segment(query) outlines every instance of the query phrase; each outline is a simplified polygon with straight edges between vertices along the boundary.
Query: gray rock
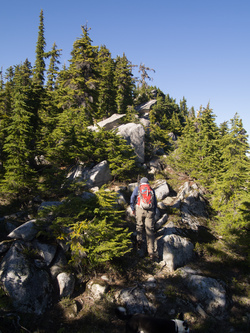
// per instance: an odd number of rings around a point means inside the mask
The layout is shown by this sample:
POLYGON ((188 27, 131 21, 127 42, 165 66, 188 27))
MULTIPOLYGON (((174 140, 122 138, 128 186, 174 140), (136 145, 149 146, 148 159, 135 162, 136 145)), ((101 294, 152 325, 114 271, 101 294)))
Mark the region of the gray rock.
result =
POLYGON ((203 309, 207 314, 217 316, 221 316, 226 308, 227 303, 226 298, 226 291, 222 284, 215 279, 205 276, 199 275, 199 273, 192 270, 186 270, 182 268, 179 270, 184 279, 185 283, 195 296, 202 305, 203 309))
POLYGON ((150 161, 148 165, 149 169, 150 169, 149 174, 154 174, 162 170, 163 170, 162 164, 160 159, 156 157, 154 158, 150 161))
POLYGON ((85 173, 87 169, 86 168, 83 164, 79 164, 72 167, 66 177, 69 181, 83 181, 84 177, 84 173, 85 173))
POLYGON ((102 298, 104 294, 106 294, 109 288, 109 286, 106 281, 102 280, 102 281, 91 280, 87 285, 87 289, 90 291, 93 296, 95 300, 99 300, 102 298))
POLYGON ((15 240, 6 240, 1 242, 0 243, 0 254, 2 254, 6 252, 10 249, 11 246, 14 241, 15 240))
POLYGON ((155 223, 155 230, 159 230, 167 221, 168 220, 168 216, 169 215, 165 214, 155 223))
POLYGON ((69 273, 63 272, 59 274, 58 273, 57 278, 59 289, 59 294, 61 298, 64 297, 69 297, 73 294, 75 283, 75 279, 73 275, 69 273))
POLYGON ((170 191, 166 181, 164 180, 159 180, 154 184, 154 188, 156 196, 158 200, 164 200, 162 199, 166 198, 170 191))
POLYGON ((116 296, 118 303, 119 304, 123 305, 126 309, 128 314, 143 313, 150 314, 155 313, 156 310, 148 300, 143 290, 138 287, 131 287, 133 288, 128 288, 121 290, 119 294, 116 296))
POLYGON ((99 130, 98 127, 104 128, 106 130, 111 130, 117 127, 120 123, 122 118, 123 118, 127 115, 125 114, 113 114, 112 116, 104 120, 97 123, 97 125, 87 127, 93 131, 97 131, 99 130))
POLYGON ((149 112, 151 110, 152 106, 156 104, 158 100, 154 99, 152 100, 151 100, 142 104, 141 104, 134 109, 141 114, 145 114, 149 112))
POLYGON ((0 277, 1 283, 4 289, 11 298, 13 306, 17 311, 25 313, 32 313, 38 315, 43 314, 51 300, 52 287, 50 282, 49 275, 45 270, 39 269, 22 253, 23 249, 23 245, 20 243, 15 243, 3 258, 0 268, 0 277))
POLYGON ((58 206, 62 204, 62 202, 58 201, 45 201, 39 206, 38 210, 40 210, 50 208, 54 206, 58 206))
POLYGON ((53 262, 50 268, 50 271, 52 278, 56 278, 58 274, 64 272, 67 266, 67 260, 65 255, 63 251, 61 250, 59 250, 55 257, 53 262))
POLYGON ((103 161, 98 164, 89 171, 87 177, 88 175, 87 185, 90 187, 94 187, 96 186, 100 188, 102 185, 106 184, 112 180, 112 177, 107 160, 103 161))
POLYGON ((133 147, 139 163, 144 163, 145 149, 145 144, 144 139, 145 135, 145 131, 142 125, 133 123, 127 123, 129 124, 122 125, 118 127, 118 131, 117 134, 121 136, 125 139, 126 139, 127 143, 133 147))
POLYGON ((36 220, 34 219, 23 224, 17 228, 12 231, 8 236, 10 238, 17 239, 21 239, 26 241, 30 241, 35 238, 36 235, 38 231, 36 224, 36 220))
POLYGON ((33 246, 37 249, 39 254, 44 260, 47 266, 49 266, 54 258, 56 253, 57 247, 57 246, 52 244, 48 244, 42 243, 36 240, 33 241, 33 246))
POLYGON ((187 264, 193 257, 193 251, 194 247, 192 243, 187 239, 174 234, 170 234, 172 235, 168 235, 163 238, 163 259, 170 270, 171 271, 173 271, 180 267, 181 267, 187 264))

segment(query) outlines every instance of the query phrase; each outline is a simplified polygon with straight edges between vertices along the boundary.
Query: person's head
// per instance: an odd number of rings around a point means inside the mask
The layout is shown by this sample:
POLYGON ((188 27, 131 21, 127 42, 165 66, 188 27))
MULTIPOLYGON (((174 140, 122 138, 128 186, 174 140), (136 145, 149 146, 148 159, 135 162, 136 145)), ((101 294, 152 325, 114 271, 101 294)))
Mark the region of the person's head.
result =
POLYGON ((140 183, 141 184, 149 183, 148 179, 146 177, 142 177, 144 178, 141 178, 140 183))

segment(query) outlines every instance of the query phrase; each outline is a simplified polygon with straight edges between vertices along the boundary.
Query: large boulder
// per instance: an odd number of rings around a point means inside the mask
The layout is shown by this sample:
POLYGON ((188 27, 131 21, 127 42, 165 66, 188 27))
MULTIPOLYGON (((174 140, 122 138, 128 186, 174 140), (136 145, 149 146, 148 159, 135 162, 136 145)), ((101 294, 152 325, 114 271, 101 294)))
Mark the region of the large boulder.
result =
POLYGON ((8 237, 14 239, 21 239, 27 241, 34 239, 38 231, 37 227, 36 226, 36 220, 34 219, 35 220, 31 220, 23 224, 17 228, 15 229, 10 233, 9 233, 8 237))
POLYGON ((88 175, 87 185, 90 187, 96 187, 96 186, 100 188, 103 185, 111 181, 112 180, 112 176, 110 171, 108 162, 105 160, 98 164, 89 171, 87 175, 88 175))
POLYGON ((89 188, 94 187, 100 187, 105 184, 111 181, 112 179, 111 171, 110 171, 108 162, 105 160, 91 168, 87 168, 83 166, 85 165, 80 164, 73 167, 70 171, 67 176, 67 180, 71 182, 78 181, 86 181, 86 183, 89 188))
POLYGON ((118 131, 117 134, 123 137, 127 142, 130 145, 134 148, 137 159, 139 163, 144 163, 145 151, 145 141, 144 143, 145 131, 143 125, 139 124, 131 123, 127 123, 129 124, 125 124, 118 127, 118 131))
POLYGON ((99 300, 106 294, 109 289, 109 285, 108 284, 105 280, 101 279, 99 280, 92 280, 87 283, 86 287, 93 296, 95 300, 99 300))
POLYGON ((122 118, 123 118, 127 115, 125 114, 113 114, 112 116, 104 120, 97 123, 97 125, 87 127, 91 130, 94 131, 98 131, 99 127, 102 128, 104 128, 106 130, 111 130, 117 127, 120 123, 122 118))
POLYGON ((129 288, 123 289, 116 295, 115 296, 117 303, 122 305, 123 306, 127 309, 128 314, 143 313, 145 313, 150 314, 155 313, 156 310, 152 304, 147 298, 145 294, 145 290, 142 289, 138 287, 133 287, 135 288, 129 288))
POLYGON ((49 266, 52 262, 55 257, 57 249, 57 245, 51 244, 42 243, 39 241, 35 239, 32 243, 33 247, 35 248, 39 255, 43 260, 45 262, 46 266, 49 266))
POLYGON ((140 115, 145 115, 150 112, 151 109, 153 105, 154 105, 158 102, 156 101, 158 100, 155 99, 151 100, 147 102, 141 104, 135 108, 137 112, 139 112, 140 115))
POLYGON ((162 259, 165 263, 171 272, 172 271, 173 271, 180 267, 181 267, 187 264, 193 257, 193 251, 194 247, 193 245, 188 239, 175 234, 171 234, 163 237, 158 243, 160 244, 158 252, 162 252, 162 259))
POLYGON ((4 257, 1 263, 0 270, 0 278, 1 284, 6 293, 10 296, 14 308, 18 311, 24 313, 30 313, 40 315, 44 313, 51 300, 52 287, 49 275, 45 270, 36 267, 35 262, 32 258, 32 255, 29 259, 29 253, 24 254, 24 244, 21 242, 16 242, 10 249, 4 257))
POLYGON ((159 180, 154 184, 154 188, 156 196, 158 200, 162 200, 167 197, 170 191, 167 182, 164 180, 159 180))
POLYGON ((226 308, 227 303, 226 296, 226 291, 223 285, 214 278, 208 277, 201 275, 201 272, 198 272, 188 267, 184 267, 179 269, 178 271, 184 279, 184 282, 192 292, 202 306, 205 312, 210 315, 217 316, 221 316, 226 308))

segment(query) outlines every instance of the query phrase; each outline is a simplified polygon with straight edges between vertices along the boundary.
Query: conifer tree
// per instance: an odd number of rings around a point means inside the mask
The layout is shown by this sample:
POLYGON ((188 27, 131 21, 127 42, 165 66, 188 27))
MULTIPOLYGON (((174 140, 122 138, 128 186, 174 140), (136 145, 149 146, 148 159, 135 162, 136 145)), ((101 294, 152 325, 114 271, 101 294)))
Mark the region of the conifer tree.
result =
POLYGON ((6 129, 9 126, 11 114, 13 110, 13 90, 14 84, 13 80, 14 76, 14 69, 15 68, 11 67, 7 69, 6 73, 5 78, 8 81, 4 82, 3 78, 1 78, 0 102, 0 160, 2 168, 6 159, 6 153, 4 153, 3 148, 7 134, 6 129))
POLYGON ((133 96, 134 82, 132 76, 131 63, 128 60, 124 53, 122 57, 118 56, 117 57, 116 59, 115 74, 114 82, 116 91, 116 102, 117 112, 120 114, 126 113, 127 109, 127 107, 132 105, 133 103, 133 96))
POLYGON ((98 47, 92 45, 92 40, 90 39, 89 32, 90 29, 86 26, 82 26, 83 35, 74 42, 71 54, 70 64, 68 69, 64 69, 62 75, 60 75, 59 80, 58 96, 59 102, 58 106, 64 110, 70 108, 77 118, 78 113, 84 113, 87 124, 93 124, 93 119, 95 119, 97 113, 98 93, 99 73, 97 63, 97 51, 98 47))
POLYGON ((67 109, 60 113, 57 120, 57 124, 55 128, 51 134, 48 139, 48 146, 46 156, 52 164, 58 167, 65 166, 67 167, 72 164, 76 164, 79 162, 89 162, 93 154, 93 142, 92 133, 87 127, 85 119, 84 114, 79 113, 78 115, 70 109, 67 109))
MULTIPOLYGON (((33 146, 33 150, 37 152, 35 153, 39 156, 44 154, 43 149, 43 138, 44 140, 43 131, 44 127, 43 125, 43 121, 48 118, 46 107, 48 103, 46 100, 46 91, 44 86, 45 78, 45 70, 46 66, 45 63, 45 59, 48 55, 45 51, 46 43, 44 35, 44 20, 43 9, 40 12, 39 18, 38 37, 36 45, 36 56, 35 63, 33 69, 32 95, 32 108, 34 125, 33 129, 34 133, 33 146)), ((36 167, 36 163, 34 159, 34 163, 33 167, 36 167)))
POLYGON ((188 115, 187 101, 184 96, 183 98, 180 102, 180 114, 183 119, 185 119, 188 115))
POLYGON ((31 64, 27 61, 22 65, 15 67, 15 74, 13 79, 14 83, 13 108, 8 127, 5 129, 7 134, 3 149, 7 156, 7 159, 5 165, 5 173, 4 178, 1 184, 1 192, 21 198, 25 201, 25 195, 31 191, 34 187, 35 172, 32 168, 32 163, 34 156, 33 144, 34 136, 34 127, 35 121, 32 106, 31 72, 31 64))
POLYGON ((249 150, 249 146, 246 133, 243 127, 242 121, 237 114, 230 120, 231 124, 230 129, 224 122, 223 127, 223 133, 220 140, 219 145, 221 152, 221 169, 218 177, 215 178, 213 186, 213 198, 212 203, 213 207, 218 213, 219 217, 217 226, 217 230, 225 236, 232 242, 246 232, 246 228, 249 224, 249 220, 245 219, 245 212, 250 203, 249 188, 250 164, 249 158, 246 156, 249 150))
POLYGON ((101 46, 98 52, 98 65, 100 72, 100 76, 98 88, 99 92, 98 103, 98 107, 97 120, 99 119, 106 118, 110 116, 116 112, 115 98, 116 94, 114 84, 114 76, 115 64, 108 49, 104 46, 101 46))
POLYGON ((100 128, 99 131, 93 133, 94 137, 94 144, 92 149, 93 157, 97 163, 103 160, 108 160, 112 176, 117 180, 122 179, 126 179, 131 174, 132 170, 135 170, 136 166, 135 160, 136 156, 132 147, 128 145, 126 140, 121 137, 114 131, 108 131, 100 128))
POLYGON ((42 87, 44 83, 45 62, 44 57, 45 59, 45 49, 46 43, 44 35, 44 21, 43 10, 41 10, 39 18, 40 20, 38 35, 38 38, 36 48, 36 57, 35 64, 33 70, 33 79, 34 81, 37 85, 42 87))
POLYGON ((54 43, 51 51, 47 53, 50 58, 49 66, 47 73, 47 80, 46 89, 44 93, 43 108, 44 112, 40 113, 41 129, 40 131, 41 135, 39 145, 40 150, 45 154, 45 150, 48 143, 47 142, 49 137, 56 126, 57 120, 57 116, 60 111, 57 104, 57 80, 59 73, 59 67, 58 67, 60 63, 59 59, 61 50, 57 49, 56 43, 54 43))
POLYGON ((199 173, 204 182, 208 184, 210 183, 210 178, 215 176, 218 171, 218 167, 220 164, 220 153, 218 147, 219 131, 218 127, 215 122, 215 116, 212 111, 208 105, 205 109, 200 109, 200 115, 197 122, 198 128, 198 149, 196 153, 197 168, 199 162, 199 173))
POLYGON ((60 61, 59 61, 61 49, 57 49, 57 47, 56 43, 54 43, 50 52, 48 52, 47 56, 50 57, 49 68, 48 66, 47 75, 47 82, 46 87, 48 91, 54 91, 56 88, 56 83, 59 71, 59 69, 60 61))
POLYGON ((202 184, 207 186, 211 184, 211 179, 219 172, 220 158, 220 153, 218 146, 219 131, 214 119, 215 119, 214 114, 208 105, 207 108, 201 108, 197 118, 187 118, 187 123, 183 130, 183 135, 178 140, 178 149, 173 154, 171 158, 172 163, 182 170, 188 173, 192 177, 199 180, 202 184))
POLYGON ((57 238, 64 239, 70 238, 70 248, 69 255, 72 266, 79 272, 88 272, 99 267, 104 263, 120 257, 131 251, 131 233, 124 226, 122 222, 124 211, 114 209, 117 205, 117 196, 116 192, 106 191, 104 187, 94 194, 96 195, 88 200, 83 200, 79 197, 71 196, 65 200, 63 204, 53 210, 54 219, 50 227, 51 235, 57 238), (70 230, 70 233, 65 234, 65 230, 70 230))

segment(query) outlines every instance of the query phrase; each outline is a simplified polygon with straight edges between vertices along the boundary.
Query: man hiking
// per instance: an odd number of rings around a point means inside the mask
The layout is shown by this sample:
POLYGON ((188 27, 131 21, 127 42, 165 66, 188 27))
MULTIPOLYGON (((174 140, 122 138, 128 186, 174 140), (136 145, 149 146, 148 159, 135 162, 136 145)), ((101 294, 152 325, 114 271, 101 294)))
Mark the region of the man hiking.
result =
POLYGON ((154 225, 154 218, 156 211, 157 206, 157 202, 155 192, 151 187, 147 178, 143 177, 138 185, 134 190, 131 196, 130 201, 130 205, 133 213, 136 217, 136 221, 137 241, 138 249, 141 249, 143 242, 143 231, 145 227, 147 246, 147 250, 150 258, 154 260, 154 244, 155 240, 154 225))

